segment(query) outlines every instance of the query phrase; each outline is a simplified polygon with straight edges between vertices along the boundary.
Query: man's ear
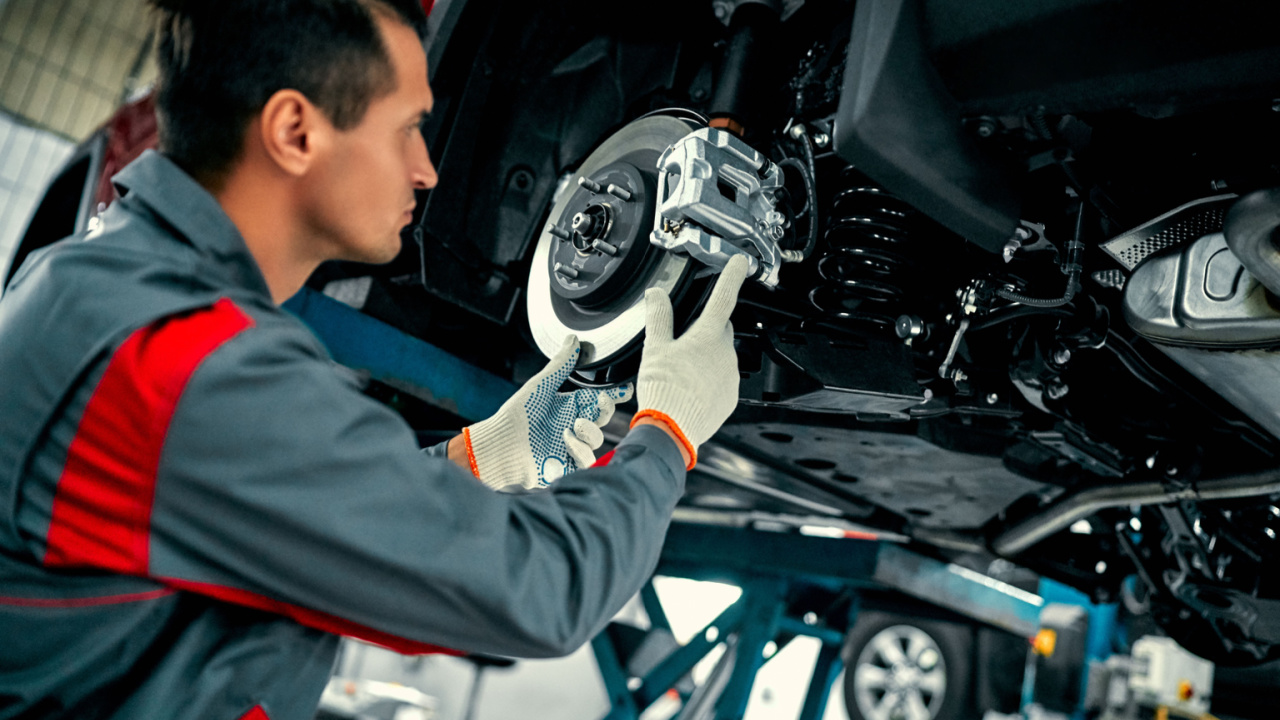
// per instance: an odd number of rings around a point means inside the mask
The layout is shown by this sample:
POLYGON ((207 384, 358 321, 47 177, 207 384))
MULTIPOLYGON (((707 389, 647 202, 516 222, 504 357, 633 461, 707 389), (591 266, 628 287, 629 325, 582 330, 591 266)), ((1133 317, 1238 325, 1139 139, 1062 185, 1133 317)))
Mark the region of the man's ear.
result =
POLYGON ((266 155, 285 173, 296 176, 304 175, 313 165, 317 157, 328 145, 333 129, 324 114, 301 93, 290 88, 276 92, 270 97, 260 113, 260 136, 266 155))

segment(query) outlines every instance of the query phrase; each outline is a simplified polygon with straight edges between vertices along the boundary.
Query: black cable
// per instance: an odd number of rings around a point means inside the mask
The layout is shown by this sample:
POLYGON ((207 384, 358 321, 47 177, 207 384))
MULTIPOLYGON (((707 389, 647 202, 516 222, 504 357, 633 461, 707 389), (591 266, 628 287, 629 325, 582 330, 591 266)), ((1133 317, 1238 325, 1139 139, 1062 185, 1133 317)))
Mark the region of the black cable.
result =
POLYGON ((1031 307, 1044 308, 1060 307, 1070 302, 1080 287, 1080 278, 1083 270, 1082 256, 1085 246, 1082 240, 1086 204, 1082 202, 1078 213, 1074 238, 1068 243, 1067 256, 1064 268, 1068 275, 1067 287, 1063 296, 1051 299, 1030 297, 1002 288, 996 291, 997 297, 1031 307))

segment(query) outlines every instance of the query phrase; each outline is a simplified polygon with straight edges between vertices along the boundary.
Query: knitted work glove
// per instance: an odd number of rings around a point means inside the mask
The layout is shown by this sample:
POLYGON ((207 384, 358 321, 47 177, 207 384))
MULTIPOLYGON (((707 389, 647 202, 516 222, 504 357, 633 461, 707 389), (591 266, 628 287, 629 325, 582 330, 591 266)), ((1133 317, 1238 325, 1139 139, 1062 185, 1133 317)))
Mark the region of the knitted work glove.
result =
POLYGON ((558 390, 572 372, 581 353, 576 336, 569 336, 561 349, 542 371, 529 380, 492 417, 463 429, 463 436, 472 473, 485 485, 496 490, 520 487, 529 489, 547 486, 563 475, 595 464, 594 452, 603 442, 602 428, 610 420, 617 404, 630 399, 633 388, 628 384, 603 390, 585 389, 562 393, 558 390))
POLYGON ((733 344, 733 330, 729 318, 736 304, 738 292, 748 273, 746 257, 738 254, 724 268, 700 317, 677 339, 673 339, 673 317, 670 299, 665 291, 653 287, 646 292, 646 334, 637 382, 638 411, 631 424, 643 417, 653 417, 668 425, 684 446, 691 458, 688 470, 696 465, 696 449, 714 434, 737 406, 739 379, 737 359, 733 344))

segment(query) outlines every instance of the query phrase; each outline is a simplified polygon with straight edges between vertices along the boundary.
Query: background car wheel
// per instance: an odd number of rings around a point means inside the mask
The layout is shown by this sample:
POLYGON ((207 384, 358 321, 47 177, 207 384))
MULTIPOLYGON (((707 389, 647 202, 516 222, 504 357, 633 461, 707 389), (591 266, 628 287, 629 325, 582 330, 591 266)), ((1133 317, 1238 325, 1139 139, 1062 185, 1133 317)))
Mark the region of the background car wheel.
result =
POLYGON ((847 666, 843 683, 846 709, 851 720, 955 720, 963 716, 969 697, 972 631, 966 626, 906 616, 865 612, 850 632, 845 649, 847 666))

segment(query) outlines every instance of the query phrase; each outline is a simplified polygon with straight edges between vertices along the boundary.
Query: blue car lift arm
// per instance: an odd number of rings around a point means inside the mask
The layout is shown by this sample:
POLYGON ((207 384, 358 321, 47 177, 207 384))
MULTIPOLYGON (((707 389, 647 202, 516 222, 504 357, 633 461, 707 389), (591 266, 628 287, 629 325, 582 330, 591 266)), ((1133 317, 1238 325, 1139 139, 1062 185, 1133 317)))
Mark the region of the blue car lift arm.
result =
MULTIPOLYGON (((813 636, 822 643, 799 719, 816 720, 825 712, 827 696, 843 665, 840 654, 845 635, 835 628, 851 624, 857 612, 857 591, 874 588, 895 590, 1028 637, 1036 633, 1042 599, 983 575, 912 552, 897 544, 875 540, 814 537, 796 533, 674 522, 669 531, 656 575, 728 582, 742 587, 742 596, 686 643, 635 677, 627 671, 627 663, 607 630, 592 642, 612 708, 605 720, 636 720, 643 711, 674 688, 685 702, 678 719, 738 720, 743 717, 757 671, 767 659, 765 646, 789 636, 813 636), (790 598, 810 587, 851 592, 848 618, 795 617, 789 613, 790 598), (691 693, 678 687, 694 666, 722 642, 726 647, 724 656, 704 686, 691 693)), ((651 583, 640 596, 655 628, 668 629, 651 583)))

